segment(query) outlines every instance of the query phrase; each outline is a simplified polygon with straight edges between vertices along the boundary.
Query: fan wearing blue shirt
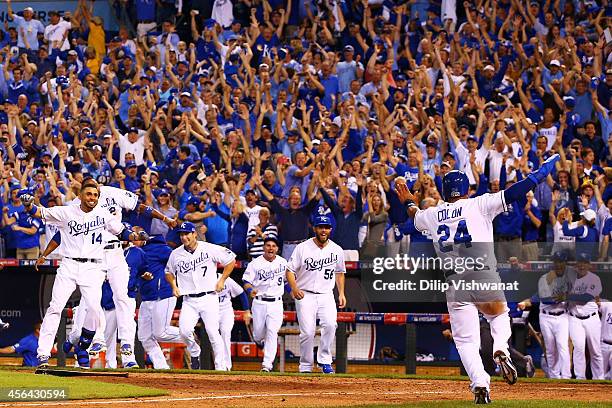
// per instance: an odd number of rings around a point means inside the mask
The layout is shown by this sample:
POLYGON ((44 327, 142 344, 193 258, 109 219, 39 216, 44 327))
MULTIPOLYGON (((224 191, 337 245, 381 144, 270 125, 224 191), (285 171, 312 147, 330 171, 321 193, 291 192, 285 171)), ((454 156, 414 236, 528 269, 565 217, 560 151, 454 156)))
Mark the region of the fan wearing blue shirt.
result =
POLYGON ((38 365, 37 352, 41 323, 37 322, 34 326, 34 331, 30 334, 19 340, 18 342, 11 346, 0 348, 0 354, 13 354, 17 353, 23 357, 22 366, 31 367, 35 367, 38 365))

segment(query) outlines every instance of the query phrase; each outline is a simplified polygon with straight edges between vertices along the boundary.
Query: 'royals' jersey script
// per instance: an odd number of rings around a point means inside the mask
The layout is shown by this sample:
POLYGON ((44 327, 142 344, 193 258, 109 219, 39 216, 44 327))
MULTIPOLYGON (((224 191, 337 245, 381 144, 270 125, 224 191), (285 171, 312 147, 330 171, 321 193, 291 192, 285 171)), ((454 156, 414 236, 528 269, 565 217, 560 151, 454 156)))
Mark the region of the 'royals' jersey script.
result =
MULTIPOLYGON (((130 191, 108 186, 100 186, 100 192, 98 204, 96 208, 100 208, 104 209, 112 216, 121 221, 122 219, 122 210, 134 211, 138 204, 138 196, 130 191)), ((103 236, 104 243, 118 239, 110 234, 105 233, 103 236)), ((79 198, 74 199, 71 204, 79 206, 81 202, 79 198)))
POLYGON ((88 213, 83 212, 79 206, 68 205, 70 206, 58 206, 50 208, 40 208, 42 219, 46 224, 55 225, 60 229, 61 236, 62 256, 73 258, 79 258, 102 259, 104 244, 102 236, 103 232, 105 232, 117 239, 116 235, 120 233, 124 228, 123 224, 117 218, 113 217, 104 209, 98 206, 88 213))
POLYGON ((287 261, 283 258, 277 255, 271 263, 262 255, 252 260, 248 265, 243 276, 243 281, 250 283, 257 291, 257 296, 270 297, 281 297, 284 292, 285 275, 287 266, 287 261))
MULTIPOLYGON (((577 277, 572 286, 570 293, 570 295, 581 295, 588 294, 595 298, 601 294, 602 286, 600 277, 590 271, 581 277, 577 277)), ((568 303, 569 307, 569 311, 573 314, 581 316, 587 316, 598 311, 598 306, 594 299, 585 303, 570 301, 568 303)))
POLYGON ((321 248, 314 243, 314 237, 297 245, 287 265, 288 270, 294 272, 296 276, 296 282, 299 289, 317 293, 332 293, 335 285, 335 273, 346 273, 344 254, 343 249, 338 245, 330 240, 324 248, 321 248))
POLYGON ((609 342, 612 342, 612 302, 608 301, 602 301, 600 305, 601 319, 602 326, 601 329, 601 339, 609 342))
POLYGON ((198 294, 196 293, 214 291, 217 281, 217 263, 225 266, 232 262, 236 256, 233 252, 226 248, 198 240, 196 248, 192 253, 185 249, 183 245, 172 251, 166 266, 166 273, 170 273, 176 276, 176 281, 180 291, 181 295, 198 294))
POLYGON ((493 242, 493 219, 499 214, 507 210, 503 191, 492 194, 486 194, 473 198, 459 200, 453 203, 444 203, 439 206, 417 211, 414 221, 416 229, 422 232, 426 232, 431 236, 438 256, 444 260, 451 258, 456 259, 481 258, 482 262, 489 270, 494 271, 497 263, 494 253, 493 242))

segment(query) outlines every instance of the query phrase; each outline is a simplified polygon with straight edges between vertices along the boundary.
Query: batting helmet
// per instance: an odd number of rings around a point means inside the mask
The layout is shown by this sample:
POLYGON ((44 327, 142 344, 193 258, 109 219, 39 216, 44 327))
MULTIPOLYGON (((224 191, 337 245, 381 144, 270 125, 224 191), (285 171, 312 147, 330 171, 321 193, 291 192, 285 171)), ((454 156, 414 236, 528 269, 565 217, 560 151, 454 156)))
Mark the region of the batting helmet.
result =
POLYGON ((444 177, 442 181, 442 194, 445 201, 450 201, 450 199, 464 196, 468 194, 469 186, 469 181, 467 175, 463 172, 458 170, 454 170, 447 173, 444 177))

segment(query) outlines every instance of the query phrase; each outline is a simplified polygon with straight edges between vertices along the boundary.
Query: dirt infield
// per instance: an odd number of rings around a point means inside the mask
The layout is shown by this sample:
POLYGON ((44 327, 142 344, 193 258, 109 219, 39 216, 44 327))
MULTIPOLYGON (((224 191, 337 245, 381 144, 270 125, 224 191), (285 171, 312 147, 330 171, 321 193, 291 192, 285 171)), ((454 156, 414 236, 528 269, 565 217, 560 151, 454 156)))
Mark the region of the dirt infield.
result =
MULTIPOLYGON (((450 380, 398 379, 353 378, 322 376, 214 375, 206 375, 132 372, 128 378, 98 379, 102 381, 126 383, 168 390, 171 395, 163 397, 114 401, 82 401, 54 403, 45 403, 45 406, 85 406, 134 407, 186 408, 206 406, 222 407, 237 406, 242 408, 255 407, 278 407, 329 406, 367 404, 455 400, 467 400, 471 398, 467 381, 450 380)), ((524 382, 511 387, 501 382, 493 382, 491 396, 495 399, 529 400, 610 401, 611 386, 607 384, 540 383, 524 382)))

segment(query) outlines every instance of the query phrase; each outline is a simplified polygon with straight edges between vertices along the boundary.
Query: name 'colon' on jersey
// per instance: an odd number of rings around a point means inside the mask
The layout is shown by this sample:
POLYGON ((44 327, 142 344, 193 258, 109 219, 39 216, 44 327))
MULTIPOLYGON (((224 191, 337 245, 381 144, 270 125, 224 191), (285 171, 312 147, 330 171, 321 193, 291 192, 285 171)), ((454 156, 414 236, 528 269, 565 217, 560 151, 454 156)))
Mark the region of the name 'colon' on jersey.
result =
POLYGON ((308 240, 297 245, 288 263, 287 268, 291 271, 295 273, 297 286, 302 290, 318 293, 332 293, 335 285, 335 273, 346 273, 344 253, 342 248, 330 240, 325 247, 321 248, 314 243, 314 237, 308 240))
POLYGON ((120 221, 113 217, 104 209, 97 207, 87 213, 83 212, 79 206, 58 206, 50 208, 41 208, 42 219, 46 224, 58 226, 61 236, 62 255, 66 257, 75 258, 79 258, 102 259, 104 254, 104 246, 103 233, 106 233, 114 237, 122 231, 124 227, 120 221))
POLYGON ((248 265, 243 276, 243 281, 251 283, 258 293, 258 296, 271 297, 281 297, 284 292, 284 285, 287 266, 287 261, 283 258, 277 255, 271 263, 262 255, 252 260, 248 265))
POLYGON ((494 252, 493 241, 493 219, 499 214, 507 210, 503 191, 492 194, 486 194, 473 198, 459 200, 453 203, 444 203, 439 206, 417 211, 415 218, 415 225, 416 229, 431 236, 438 256, 444 260, 451 258, 475 259, 481 258, 483 264, 487 266, 491 271, 495 270, 497 264, 494 252))
POLYGON ((236 256, 233 252, 226 248, 216 245, 201 241, 198 241, 197 246, 193 253, 186 250, 183 245, 173 250, 167 263, 166 272, 175 275, 177 284, 182 295, 194 294, 205 292, 214 291, 217 281, 217 263, 225 266, 232 262, 236 256))

